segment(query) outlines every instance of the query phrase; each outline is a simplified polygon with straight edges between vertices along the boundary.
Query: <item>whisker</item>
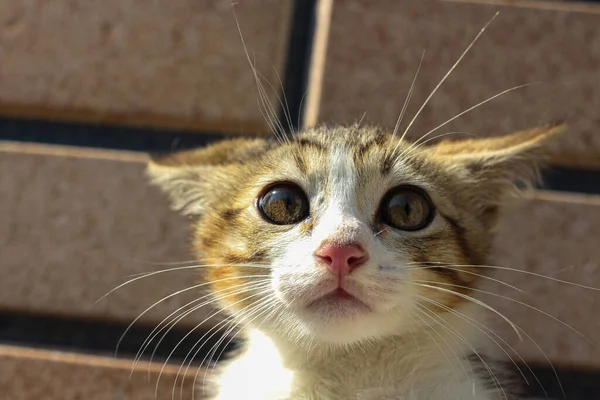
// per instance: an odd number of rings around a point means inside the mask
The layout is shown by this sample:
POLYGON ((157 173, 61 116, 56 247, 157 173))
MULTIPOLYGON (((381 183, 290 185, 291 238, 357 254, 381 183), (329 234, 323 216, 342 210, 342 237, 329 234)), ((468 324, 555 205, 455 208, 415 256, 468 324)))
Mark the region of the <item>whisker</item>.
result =
MULTIPOLYGON (((585 335, 570 325, 556 317, 538 308, 524 302, 505 296, 491 292, 475 288, 471 288, 471 290, 507 300, 521 305, 538 312, 548 317, 561 324, 572 331, 577 334, 584 339, 589 343, 595 347, 598 345, 590 339, 585 335)), ((443 284, 448 285, 454 286, 456 285, 450 284, 443 284)))
POLYGON ((534 82, 532 83, 524 84, 513 87, 505 90, 480 102, 473 106, 463 111, 434 128, 421 137, 426 137, 430 134, 434 132, 451 122, 473 110, 503 95, 516 90, 542 83, 540 82, 534 82))
MULTIPOLYGON (((460 358, 457 353, 447 341, 434 327, 427 323, 421 318, 417 317, 423 322, 438 335, 454 355, 462 369, 468 382, 471 382, 469 375, 464 366, 460 358)), ((446 326, 438 321, 436 321, 429 315, 423 310, 421 308, 425 308, 427 310, 431 312, 428 308, 419 303, 415 304, 420 307, 420 308, 413 308, 414 310, 419 312, 423 315, 429 318, 431 321, 436 323, 447 331, 451 333, 446 326)), ((451 367, 454 364, 451 360, 446 357, 445 357, 451 367)))
MULTIPOLYGON (((505 400, 509 400, 502 385, 500 381, 495 373, 471 343, 462 335, 455 329, 453 329, 450 325, 434 312, 427 307, 421 304, 416 304, 423 308, 431 314, 430 318, 432 321, 435 316, 438 320, 438 324, 442 327, 449 333, 455 336, 469 348, 478 358, 482 363, 486 369, 490 377, 493 381, 496 388, 501 391, 503 396, 505 400)), ((475 387, 471 380, 467 379, 471 384, 473 391, 475 387)))
MULTIPOLYGON (((179 308, 170 314, 156 327, 152 331, 142 345, 134 360, 133 369, 140 360, 143 354, 153 340, 162 332, 167 329, 162 336, 156 345, 150 359, 152 361, 156 351, 168 333, 173 329, 176 324, 195 311, 203 307, 231 296, 251 291, 256 288, 260 288, 267 285, 269 281, 260 281, 258 282, 246 283, 232 287, 220 290, 216 292, 210 293, 179 308), (164 322, 172 316, 176 314, 188 306, 209 296, 211 299, 200 304, 192 307, 188 310, 183 312, 178 316, 167 322, 161 327, 164 322), (242 289, 238 289, 225 295, 217 297, 213 296, 217 293, 230 290, 236 287, 242 287, 242 289)), ((203 324, 211 318, 219 313, 215 312, 199 324, 203 324)))
POLYGON ((451 135, 462 134, 476 136, 468 132, 456 131, 452 131, 454 132, 449 132, 442 134, 434 136, 422 142, 419 142, 425 137, 423 136, 416 141, 410 145, 401 153, 395 158, 400 159, 406 157, 404 155, 414 157, 415 155, 411 156, 411 153, 422 147, 431 141, 435 140, 439 138, 451 135))
MULTIPOLYGON (((258 72, 250 57, 237 15, 235 8, 235 3, 231 4, 235 22, 240 39, 244 52, 244 53, 252 71, 259 94, 259 99, 266 112, 271 114, 272 119, 266 118, 264 114, 265 120, 271 129, 276 138, 282 143, 286 142, 287 137, 283 128, 273 109, 273 108, 269 101, 263 86, 258 72)), ((259 109, 261 109, 261 115, 263 112, 259 103, 259 109)))
MULTIPOLYGON (((416 81, 422 65, 426 51, 424 50, 422 53, 418 66, 408 91, 407 97, 406 97, 401 111, 393 131, 391 140, 390 140, 386 149, 386 155, 391 143, 396 136, 411 98, 412 98, 413 93, 416 81)), ((398 145, 397 143, 395 150, 395 151, 398 145)))
POLYGON ((178 347, 195 331, 210 318, 217 314, 230 308, 235 305, 245 301, 253 297, 263 294, 263 292, 259 292, 243 298, 217 311, 207 318, 202 322, 198 324, 187 333, 174 347, 167 357, 159 373, 155 390, 155 396, 159 395, 158 394, 158 390, 160 379, 169 361, 178 347))
POLYGON ((95 302, 94 304, 98 303, 107 297, 114 292, 129 284, 139 280, 145 278, 168 272, 178 271, 190 269, 198 269, 208 267, 227 267, 231 266, 244 267, 269 268, 266 263, 265 266, 256 263, 252 264, 213 264, 197 265, 187 266, 172 268, 146 273, 129 280, 117 286, 108 292, 95 302))
MULTIPOLYGON (((202 287, 210 284, 229 280, 234 279, 250 278, 259 277, 271 277, 268 275, 251 275, 253 276, 232 277, 220 279, 215 281, 207 282, 189 287, 175 292, 169 295, 164 297, 147 308, 141 313, 130 323, 121 336, 116 346, 115 355, 116 357, 118 355, 118 351, 123 339, 136 322, 144 316, 148 312, 154 307, 162 302, 182 293, 202 287)), ((196 299, 188 303, 184 306, 175 311, 176 312, 181 309, 197 301, 212 295, 217 292, 204 296, 199 299, 196 299)), ((229 290, 232 288, 224 289, 225 290, 229 290)), ((244 284, 236 286, 242 286, 246 284, 244 284)), ((171 313, 167 318, 171 315, 171 313)))
POLYGON ((526 367, 540 386, 547 399, 548 395, 542 383, 529 365, 520 354, 520 353, 513 348, 509 343, 487 326, 463 313, 432 299, 430 299, 425 296, 417 295, 421 299, 431 303, 455 315, 471 325, 484 334, 498 346, 511 361, 522 376, 526 384, 529 385, 529 381, 526 377, 521 369, 515 361, 510 355, 495 339, 490 336, 490 334, 497 338, 515 354, 526 367))
MULTIPOLYGON (((410 329, 409 332, 413 338, 414 341, 417 349, 420 354, 421 349, 418 341, 414 332, 413 333, 413 329, 410 329)), ((414 323, 417 325, 411 312, 409 311, 411 310, 406 310, 400 303, 399 305, 400 307, 412 321, 414 323)))
POLYGON ((437 266, 430 266, 432 267, 425 266, 422 268, 456 268, 454 269, 463 268, 485 268, 502 270, 522 273, 528 275, 546 279, 560 283, 566 284, 585 289, 590 290, 596 291, 600 291, 600 288, 598 288, 569 281, 564 280, 541 274, 529 271, 513 268, 500 266, 484 265, 469 265, 449 264, 438 262, 427 262, 430 264, 444 264, 437 266))
MULTIPOLYGON (((280 76, 275 67, 272 64, 272 68, 278 80, 283 98, 283 105, 278 95, 277 97, 282 108, 283 113, 288 125, 292 137, 294 137, 294 133, 295 131, 292 124, 292 118, 288 102, 283 83, 280 76)), ((274 88, 271 89, 275 92, 274 88)))
MULTIPOLYGON (((233 314, 229 315, 226 319, 220 322, 204 333, 204 335, 197 340, 188 353, 184 359, 178 372, 179 373, 194 350, 196 346, 200 345, 194 354, 192 355, 188 364, 188 369, 191 364, 193 360, 198 353, 203 347, 206 343, 210 339, 219 332, 218 328, 222 325, 230 324, 235 322, 235 318, 237 314, 241 314, 247 309, 251 309, 258 303, 260 303, 261 299, 252 302, 248 305, 237 311, 233 314), (207 338, 206 336, 210 334, 207 338)), ((261 295, 269 291, 265 290, 260 292, 261 295)), ((186 371, 183 375, 187 375, 187 368, 186 371)), ((226 335, 227 333, 222 334, 226 335)), ((216 345, 218 346, 218 342, 216 345)))
MULTIPOLYGON (((246 318, 253 317, 231 337, 222 349, 221 355, 225 348, 237 335, 237 334, 245 329, 259 317, 263 315, 268 311, 274 308, 278 303, 278 299, 272 298, 252 309, 253 310, 248 310, 248 315, 243 316, 246 318)), ((232 326, 213 347, 210 352, 205 358, 206 360, 207 356, 214 357, 220 343, 224 342, 234 329, 238 328, 241 321, 240 322, 232 326)), ((196 386, 196 380, 199 371, 200 371, 205 360, 203 359, 194 379, 194 386, 196 386)), ((206 367, 203 379, 203 388, 206 384, 206 379, 209 368, 206 367)), ((213 364, 213 370, 215 365, 213 364)))
MULTIPOLYGON (((484 279, 489 280, 510 288, 524 294, 528 293, 516 286, 515 286, 496 278, 473 272, 466 269, 459 269, 455 269, 455 270, 484 279)), ((423 269, 440 268, 444 268, 440 266, 423 265, 422 263, 415 263, 416 265, 420 265, 420 267, 414 268, 415 267, 407 268, 405 270, 423 269)), ((432 263, 427 263, 430 264, 432 263)), ((451 269, 453 268, 448 268, 451 269)))
MULTIPOLYGON (((249 292, 251 292, 257 289, 267 288, 270 282, 257 282, 253 284, 250 284, 234 291, 212 299, 195 306, 179 315, 160 329, 153 337, 150 342, 156 338, 161 331, 168 327, 168 328, 162 335, 158 341, 150 357, 150 363, 153 359, 158 348, 169 332, 181 321, 189 315, 197 310, 210 304, 218 302, 232 296, 249 292)), ((215 311, 198 324, 196 328, 203 326, 209 320, 227 309, 228 308, 220 308, 215 311)))
POLYGON ((414 282, 404 281, 404 283, 411 284, 418 286, 425 287, 437 290, 457 296, 470 301, 493 312, 499 316, 508 323, 515 332, 521 341, 523 340, 522 337, 517 329, 517 326, 508 318, 506 316, 484 302, 470 296, 454 291, 427 284, 418 284, 414 282))
POLYGON ((412 126, 417 118, 433 96, 441 86, 456 68, 462 60, 474 45, 490 24, 492 23, 499 13, 500 12, 496 12, 494 16, 485 25, 476 36, 457 60, 432 91, 426 99, 423 104, 419 109, 404 131, 400 140, 403 140, 406 134, 412 126))
POLYGON ((260 103, 259 108, 261 104, 264 111, 274 127, 276 128, 274 133, 277 138, 277 133, 279 133, 280 141, 282 143, 289 141, 285 133, 285 130, 277 114, 269 100, 268 95, 262 84, 261 79, 257 71, 254 66, 252 66, 255 77, 256 83, 259 93, 259 97, 260 103))
POLYGON ((550 366, 556 378, 561 390, 564 397, 565 393, 561 382, 557 372, 553 364, 550 359, 547 355, 535 340, 524 330, 515 324, 502 314, 485 303, 478 300, 470 296, 467 296, 457 292, 430 285, 421 284, 417 284, 412 282, 405 281, 405 283, 412 284, 418 286, 428 287, 434 289, 459 296, 490 310, 498 315, 503 319, 509 323, 511 327, 516 333, 520 340, 523 341, 521 334, 525 335, 540 352, 546 360, 550 366))
MULTIPOLYGON (((173 388, 172 398, 174 398, 174 394, 178 378, 183 368, 191 354, 198 345, 198 348, 191 357, 188 366, 182 376, 181 389, 182 392, 184 383, 189 367, 198 353, 206 343, 210 339, 221 330, 222 326, 229 324, 234 321, 234 316, 230 314, 227 318, 213 326, 208 331, 204 333, 202 337, 198 339, 190 349, 183 360, 177 372, 176 378, 174 383, 173 388), (204 340, 205 336, 214 331, 214 333, 204 340)), ((253 302, 251 305, 255 303, 253 302)))

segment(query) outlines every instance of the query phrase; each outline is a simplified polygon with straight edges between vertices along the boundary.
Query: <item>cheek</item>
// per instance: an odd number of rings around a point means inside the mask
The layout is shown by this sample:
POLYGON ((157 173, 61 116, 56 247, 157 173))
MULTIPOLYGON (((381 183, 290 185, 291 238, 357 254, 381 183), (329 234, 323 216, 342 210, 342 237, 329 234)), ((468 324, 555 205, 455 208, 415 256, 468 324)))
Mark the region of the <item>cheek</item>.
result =
POLYGON ((414 291, 417 302, 428 309, 438 312, 446 312, 448 308, 454 309, 467 300, 464 296, 471 296, 473 292, 469 282, 466 282, 461 279, 461 272, 445 268, 434 268, 424 267, 411 270, 409 276, 409 280, 414 291))
POLYGON ((272 261, 272 270, 273 278, 283 282, 287 282, 295 277, 299 279, 304 276, 310 276, 315 274, 318 270, 313 256, 314 248, 314 244, 309 240, 302 240, 298 239, 288 244, 281 244, 279 248, 279 255, 272 261))

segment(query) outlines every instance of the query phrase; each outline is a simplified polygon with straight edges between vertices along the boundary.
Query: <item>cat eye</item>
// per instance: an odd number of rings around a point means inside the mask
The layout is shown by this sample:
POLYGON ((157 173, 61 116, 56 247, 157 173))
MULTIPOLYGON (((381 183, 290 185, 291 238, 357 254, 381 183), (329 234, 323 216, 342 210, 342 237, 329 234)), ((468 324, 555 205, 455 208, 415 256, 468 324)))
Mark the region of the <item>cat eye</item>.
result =
POLYGON ((380 217, 382 222, 394 228, 405 231, 416 231, 424 228, 430 224, 433 219, 434 213, 434 208, 429 198, 425 192, 418 188, 410 186, 400 186, 389 191, 383 198, 380 208, 380 217))
POLYGON ((269 187, 257 200, 257 205, 258 209, 264 218, 269 222, 279 225, 285 225, 298 223, 308 217, 309 213, 309 203, 307 198, 301 188, 292 183, 281 183, 269 187))

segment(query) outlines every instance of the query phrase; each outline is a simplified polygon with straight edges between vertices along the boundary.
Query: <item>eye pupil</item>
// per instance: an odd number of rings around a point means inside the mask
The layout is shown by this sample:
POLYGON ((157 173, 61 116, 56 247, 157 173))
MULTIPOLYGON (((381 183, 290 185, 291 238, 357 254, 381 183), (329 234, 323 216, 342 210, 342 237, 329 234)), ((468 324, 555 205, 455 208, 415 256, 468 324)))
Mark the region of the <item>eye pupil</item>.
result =
POLYGON ((381 205, 381 216, 382 222, 396 229, 407 231, 415 231, 425 228, 432 220, 434 209, 426 193, 415 187, 404 186, 393 189, 385 195, 381 205))
POLYGON ((263 194, 258 198, 258 208, 265 219, 269 222, 280 225, 294 224, 300 222, 308 216, 308 201, 305 194, 297 185, 289 183, 283 183, 275 186, 272 186, 263 194))

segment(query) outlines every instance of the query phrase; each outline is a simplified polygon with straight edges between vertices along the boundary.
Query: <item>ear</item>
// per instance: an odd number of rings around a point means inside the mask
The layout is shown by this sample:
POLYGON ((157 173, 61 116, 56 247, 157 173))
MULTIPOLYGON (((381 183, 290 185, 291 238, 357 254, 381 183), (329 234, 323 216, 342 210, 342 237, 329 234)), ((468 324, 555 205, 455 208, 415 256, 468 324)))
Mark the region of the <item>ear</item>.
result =
POLYGON ((441 142, 428 150, 430 156, 443 165, 443 169, 457 175, 461 182, 465 184, 463 196, 467 196, 471 206, 482 211, 488 211, 495 208, 503 203, 507 197, 525 187, 531 187, 540 181, 540 170, 547 159, 548 153, 548 144, 558 136, 566 127, 562 124, 552 124, 543 127, 522 131, 501 137, 486 139, 481 139, 446 142, 441 142))
POLYGON ((147 173, 152 183, 158 186, 169 195, 173 208, 185 215, 201 215, 207 208, 212 206, 236 184, 243 170, 243 164, 261 155, 271 145, 267 141, 260 139, 233 139, 216 143, 205 148, 185 151, 152 157, 147 168, 147 173))

